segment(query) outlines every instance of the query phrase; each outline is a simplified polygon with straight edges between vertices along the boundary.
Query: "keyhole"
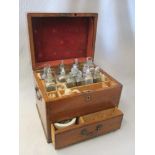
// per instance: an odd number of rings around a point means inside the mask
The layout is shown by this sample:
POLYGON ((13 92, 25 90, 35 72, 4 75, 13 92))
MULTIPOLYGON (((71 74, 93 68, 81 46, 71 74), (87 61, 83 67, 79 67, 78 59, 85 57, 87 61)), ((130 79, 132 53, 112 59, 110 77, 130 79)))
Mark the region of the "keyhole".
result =
POLYGON ((90 96, 87 96, 87 100, 90 100, 90 96))
POLYGON ((86 101, 90 101, 91 100, 91 96, 87 96, 86 99, 86 101))

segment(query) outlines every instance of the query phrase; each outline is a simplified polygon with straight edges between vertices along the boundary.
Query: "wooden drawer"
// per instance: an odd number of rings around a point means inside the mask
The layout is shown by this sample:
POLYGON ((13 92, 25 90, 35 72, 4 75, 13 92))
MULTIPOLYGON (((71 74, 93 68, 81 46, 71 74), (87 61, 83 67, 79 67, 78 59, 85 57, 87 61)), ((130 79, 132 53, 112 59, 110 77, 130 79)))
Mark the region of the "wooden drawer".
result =
POLYGON ((57 130, 54 126, 55 125, 51 124, 51 130, 52 142, 54 145, 56 149, 57 149, 76 143, 82 141, 98 136, 115 130, 120 128, 123 116, 123 113, 119 110, 116 108, 112 108, 114 109, 110 109, 102 111, 79 117, 75 125, 62 129, 57 130))

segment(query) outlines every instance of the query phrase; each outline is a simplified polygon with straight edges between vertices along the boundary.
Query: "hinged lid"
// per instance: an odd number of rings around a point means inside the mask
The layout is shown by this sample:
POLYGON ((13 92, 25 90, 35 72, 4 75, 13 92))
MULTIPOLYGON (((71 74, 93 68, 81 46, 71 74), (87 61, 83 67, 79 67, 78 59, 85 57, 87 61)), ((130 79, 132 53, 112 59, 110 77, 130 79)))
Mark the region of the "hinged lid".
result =
POLYGON ((74 58, 78 58, 80 62, 85 61, 85 57, 94 57, 95 41, 96 36, 97 18, 98 15, 95 13, 28 13, 28 24, 29 30, 30 46, 32 65, 33 70, 37 69, 42 68, 45 64, 56 65, 60 64, 60 60, 64 60, 64 63, 72 63, 74 60, 74 58))

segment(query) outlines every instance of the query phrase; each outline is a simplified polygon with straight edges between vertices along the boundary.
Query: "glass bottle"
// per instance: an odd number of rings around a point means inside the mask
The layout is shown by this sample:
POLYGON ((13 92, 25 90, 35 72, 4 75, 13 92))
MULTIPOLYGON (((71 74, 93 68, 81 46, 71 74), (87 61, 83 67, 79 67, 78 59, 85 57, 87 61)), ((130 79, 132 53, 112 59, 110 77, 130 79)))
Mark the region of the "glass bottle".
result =
POLYGON ((87 76, 86 75, 86 72, 89 67, 88 66, 86 62, 83 67, 83 77, 87 76))
POLYGON ((73 77, 76 77, 79 71, 78 66, 75 64, 74 63, 71 69, 71 73, 73 77))
POLYGON ((65 82, 66 80, 66 73, 64 68, 62 68, 58 79, 59 79, 60 82, 65 82))
POLYGON ((86 75, 84 80, 85 82, 85 84, 92 84, 93 82, 93 77, 90 71, 90 68, 88 68, 86 72, 86 75))
POLYGON ((51 91, 56 90, 55 80, 52 74, 51 68, 49 66, 47 69, 47 74, 45 79, 45 83, 46 89, 47 91, 51 91))
POLYGON ((61 82, 65 82, 66 80, 66 74, 65 67, 63 61, 64 60, 62 60, 59 68, 60 72, 58 76, 58 80, 61 82))
POLYGON ((41 79, 44 80, 45 80, 47 75, 47 71, 48 67, 46 67, 48 66, 44 67, 41 73, 41 79))
POLYGON ((59 66, 58 74, 60 74, 63 67, 64 68, 65 68, 64 61, 65 60, 61 60, 61 62, 59 66))
POLYGON ((89 68, 94 67, 94 65, 93 61, 91 57, 87 57, 86 62, 89 68))
POLYGON ((67 87, 70 88, 75 86, 76 85, 75 80, 75 79, 72 74, 71 71, 67 77, 66 82, 67 87))
POLYGON ((93 79, 94 83, 101 82, 102 81, 101 77, 100 68, 97 66, 94 71, 93 79))
POLYGON ((81 73, 80 69, 76 77, 76 85, 79 86, 84 84, 84 80, 82 76, 82 71, 81 73))
POLYGON ((88 70, 89 68, 92 75, 94 74, 94 65, 91 57, 87 57, 86 62, 83 66, 83 77, 87 76, 86 75, 87 68, 88 70))

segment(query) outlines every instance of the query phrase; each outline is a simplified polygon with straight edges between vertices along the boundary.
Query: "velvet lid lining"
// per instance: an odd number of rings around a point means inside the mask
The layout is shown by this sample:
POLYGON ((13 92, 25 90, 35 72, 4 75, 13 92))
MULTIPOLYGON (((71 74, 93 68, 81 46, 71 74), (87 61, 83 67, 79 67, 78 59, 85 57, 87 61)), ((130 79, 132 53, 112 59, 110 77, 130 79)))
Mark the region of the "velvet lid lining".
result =
POLYGON ((87 51, 89 50, 88 46, 90 45, 89 40, 92 39, 90 35, 90 28, 92 28, 90 25, 90 17, 32 17, 32 22, 33 38, 35 55, 35 59, 36 63, 51 61, 68 59, 75 58, 87 57, 88 56, 88 52, 93 52, 91 51, 87 51))

